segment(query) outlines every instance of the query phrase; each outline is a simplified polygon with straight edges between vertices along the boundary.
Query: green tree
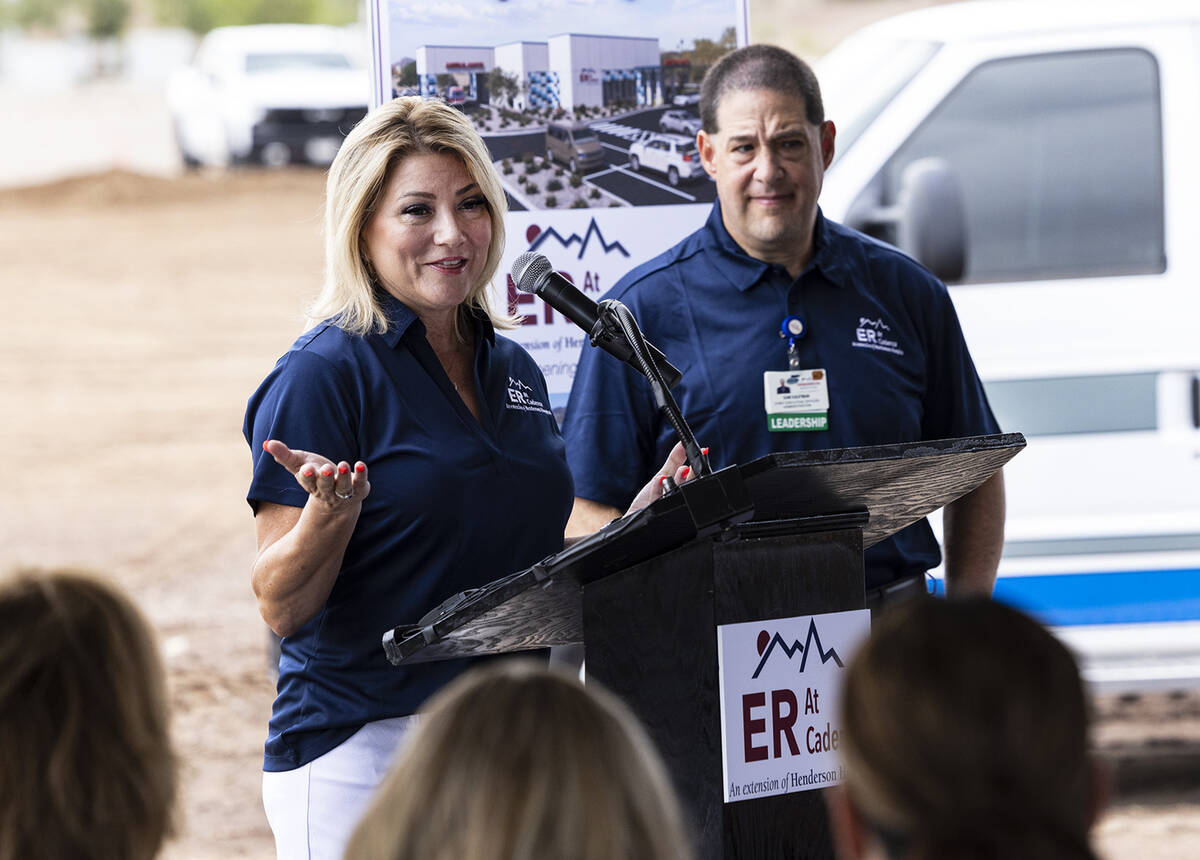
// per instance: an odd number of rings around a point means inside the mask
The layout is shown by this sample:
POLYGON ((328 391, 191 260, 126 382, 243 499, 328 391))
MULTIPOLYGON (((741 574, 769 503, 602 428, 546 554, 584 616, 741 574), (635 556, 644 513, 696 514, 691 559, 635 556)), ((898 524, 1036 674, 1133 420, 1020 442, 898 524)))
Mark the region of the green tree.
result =
POLYGON ((18 26, 25 28, 40 28, 53 29, 58 26, 63 4, 60 0, 18 0, 13 11, 12 16, 18 26))
POLYGON ((162 24, 183 26, 201 35, 214 27, 265 23, 308 23, 341 25, 353 22, 357 17, 356 0, 153 0, 155 18, 162 24))
POLYGON ((419 84, 417 73, 416 61, 414 60, 403 65, 401 69, 398 84, 403 87, 415 87, 419 84))
POLYGON ((95 39, 109 39, 118 37, 123 33, 128 21, 131 10, 128 0, 85 0, 84 9, 87 21, 87 29, 90 36, 95 39))
POLYGON ((506 73, 501 67, 497 66, 488 73, 487 84, 488 91, 495 96, 502 98, 507 105, 511 107, 519 90, 519 85, 515 74, 506 73))
POLYGON ((683 52, 690 56, 692 78, 695 82, 701 80, 708 67, 714 63, 723 56, 736 48, 736 32, 734 27, 728 27, 722 33, 719 39, 715 41, 703 38, 694 39, 694 46, 692 52, 683 52))
POLYGON ((252 0, 247 9, 248 23, 301 23, 316 22, 320 13, 318 0, 252 0))

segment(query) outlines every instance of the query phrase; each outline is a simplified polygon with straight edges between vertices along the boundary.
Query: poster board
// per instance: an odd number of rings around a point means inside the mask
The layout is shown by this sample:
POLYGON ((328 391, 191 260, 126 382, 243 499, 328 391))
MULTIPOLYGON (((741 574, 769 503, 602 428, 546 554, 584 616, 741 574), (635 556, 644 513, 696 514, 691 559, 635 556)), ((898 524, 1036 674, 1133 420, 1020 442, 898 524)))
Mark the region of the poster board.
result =
POLYGON ((507 274, 518 255, 529 250, 542 254, 586 295, 599 300, 626 272, 665 250, 704 223, 715 197, 715 186, 700 167, 694 144, 698 121, 699 82, 707 65, 724 51, 747 43, 748 7, 744 0, 589 0, 468 0, 430 5, 419 0, 368 0, 372 63, 373 107, 401 94, 441 98, 463 110, 486 140, 509 201, 506 248, 493 286, 496 307, 507 307, 521 319, 521 328, 507 334, 530 351, 546 376, 553 411, 561 419, 585 334, 540 299, 517 291, 507 274))

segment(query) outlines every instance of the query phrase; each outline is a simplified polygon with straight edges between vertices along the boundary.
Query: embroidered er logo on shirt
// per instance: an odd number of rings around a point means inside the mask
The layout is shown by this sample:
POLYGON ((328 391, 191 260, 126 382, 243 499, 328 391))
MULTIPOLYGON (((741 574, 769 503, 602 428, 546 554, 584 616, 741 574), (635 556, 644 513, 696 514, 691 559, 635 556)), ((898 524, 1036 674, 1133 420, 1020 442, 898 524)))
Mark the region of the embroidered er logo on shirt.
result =
POLYGON ((509 376, 508 380, 506 408, 522 411, 537 412, 548 415, 552 414, 543 402, 533 396, 533 388, 524 382, 509 376))
POLYGON ((904 355, 903 349, 899 348, 897 341, 892 339, 888 336, 891 328, 881 318, 873 319, 861 316, 855 334, 855 340, 851 343, 852 347, 870 349, 887 352, 897 355, 904 355))

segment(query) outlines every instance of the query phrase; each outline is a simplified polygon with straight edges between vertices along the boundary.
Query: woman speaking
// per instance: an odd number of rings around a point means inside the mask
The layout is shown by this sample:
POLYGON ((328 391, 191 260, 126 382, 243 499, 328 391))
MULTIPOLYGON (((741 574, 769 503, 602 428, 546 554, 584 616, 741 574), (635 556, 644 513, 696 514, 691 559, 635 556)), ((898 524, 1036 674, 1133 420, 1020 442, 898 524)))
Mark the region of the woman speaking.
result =
MULTIPOLYGON (((310 324, 250 398, 243 428, 255 459, 248 500, 254 509, 258 550, 251 578, 262 616, 282 640, 278 688, 265 749, 263 799, 280 857, 337 858, 421 702, 467 667, 465 659, 397 669, 387 662, 379 640, 384 629, 420 617, 448 595, 485 584, 561 550, 574 488, 541 370, 521 347, 495 332, 511 323, 489 305, 488 288, 503 251, 505 198, 484 143, 461 113, 439 101, 400 98, 370 113, 347 137, 328 174, 325 208, 326 269, 323 289, 309 310, 310 324)), ((660 473, 682 477, 683 453, 677 448, 660 473)), ((642 506, 660 491, 655 480, 640 497, 642 506)))

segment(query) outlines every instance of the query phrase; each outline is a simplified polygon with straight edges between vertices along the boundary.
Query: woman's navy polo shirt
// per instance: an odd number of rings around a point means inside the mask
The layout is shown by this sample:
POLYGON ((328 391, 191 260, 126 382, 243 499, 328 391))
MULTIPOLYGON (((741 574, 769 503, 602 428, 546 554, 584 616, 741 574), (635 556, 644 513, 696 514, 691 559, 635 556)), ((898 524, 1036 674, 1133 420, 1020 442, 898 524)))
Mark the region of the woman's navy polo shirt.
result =
POLYGON ((480 418, 477 422, 455 391, 426 339, 422 322, 403 304, 387 296, 384 306, 392 323, 386 333, 358 337, 325 323, 301 335, 249 400, 244 428, 254 461, 248 501, 303 506, 309 495, 260 446, 269 438, 340 461, 367 463, 371 487, 331 593, 323 609, 294 635, 283 638, 278 689, 266 744, 264 770, 292 770, 340 744, 366 722, 413 713, 425 699, 471 664, 467 659, 396 668, 386 661, 380 638, 387 629, 415 620, 449 596, 525 568, 560 549, 573 498, 572 482, 543 376, 532 358, 518 344, 496 335, 487 319, 477 316, 475 369, 480 418))
MULTIPOLYGON (((646 335, 684 374, 673 393, 701 444, 709 447, 716 468, 777 452, 824 449, 959 437, 998 432, 945 285, 896 249, 818 216, 814 236, 814 257, 798 278, 746 254, 724 228, 718 201, 705 225, 668 251, 629 272, 608 295, 629 306, 646 335), (801 369, 824 369, 829 376, 829 430, 810 432, 769 432, 763 400, 763 372, 788 370, 786 341, 778 333, 788 315, 800 315, 808 331, 797 343, 801 369)), ((584 347, 576 373, 563 429, 578 496, 623 509, 675 443, 674 430, 659 414, 649 387, 640 375, 600 350, 584 347)), ((940 563, 940 551, 928 525, 923 520, 866 551, 868 589, 926 571, 940 563)))

